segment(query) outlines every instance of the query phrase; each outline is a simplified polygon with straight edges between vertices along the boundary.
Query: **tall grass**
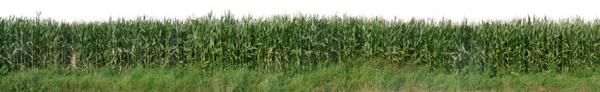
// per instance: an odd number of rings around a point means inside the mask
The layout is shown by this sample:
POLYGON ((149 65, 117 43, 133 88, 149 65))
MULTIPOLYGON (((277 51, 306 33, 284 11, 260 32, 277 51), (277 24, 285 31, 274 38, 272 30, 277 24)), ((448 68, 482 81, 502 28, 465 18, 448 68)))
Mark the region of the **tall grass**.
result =
POLYGON ((242 68, 215 70, 206 70, 190 67, 160 68, 142 68, 138 67, 122 70, 117 70, 110 68, 81 68, 77 69, 55 68, 46 68, 42 69, 34 68, 11 73, 5 76, 0 76, 0 91, 5 92, 36 91, 58 92, 71 91, 127 91, 131 92, 150 91, 166 91, 187 92, 191 91, 198 92, 219 92, 254 91, 281 92, 346 91, 398 91, 403 92, 407 91, 411 92, 415 91, 419 92, 424 91, 512 91, 543 92, 547 91, 592 92, 600 89, 600 72, 596 71, 588 71, 563 73, 545 72, 516 75, 502 75, 495 77, 490 77, 486 75, 476 74, 446 73, 443 71, 430 71, 426 68, 398 68, 391 65, 384 67, 380 67, 352 63, 348 64, 339 64, 300 73, 271 72, 242 68))
POLYGON ((346 16, 319 16, 315 15, 289 16, 276 16, 264 18, 237 18, 232 15, 216 16, 210 15, 182 20, 174 19, 164 19, 160 20, 141 17, 133 20, 121 19, 93 22, 61 22, 49 19, 14 17, 0 18, 0 64, 3 69, 10 70, 33 67, 65 66, 92 67, 167 67, 181 65, 188 65, 206 68, 245 66, 255 69, 274 70, 297 69, 309 69, 316 66, 323 66, 339 62, 351 62, 357 58, 367 58, 378 59, 377 63, 405 66, 424 66, 442 70, 475 71, 495 73, 502 72, 568 71, 578 69, 597 70, 600 62, 600 20, 588 21, 578 18, 558 20, 530 17, 519 19, 499 21, 482 21, 478 23, 446 20, 434 21, 421 19, 395 20, 346 16))

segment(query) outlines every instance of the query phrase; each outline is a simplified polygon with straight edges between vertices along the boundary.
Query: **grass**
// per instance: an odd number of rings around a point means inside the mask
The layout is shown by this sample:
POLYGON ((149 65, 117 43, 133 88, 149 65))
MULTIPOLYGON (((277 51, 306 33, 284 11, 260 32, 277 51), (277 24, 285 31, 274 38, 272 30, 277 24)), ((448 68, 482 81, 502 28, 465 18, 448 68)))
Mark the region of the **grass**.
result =
POLYGON ((131 91, 294 91, 352 91, 356 90, 373 91, 531 91, 557 90, 562 91, 592 91, 598 89, 598 73, 600 65, 600 20, 585 20, 577 18, 558 20, 530 17, 511 20, 471 22, 466 21, 410 19, 408 20, 371 18, 347 16, 324 16, 312 15, 290 16, 285 15, 260 18, 245 17, 237 18, 232 15, 214 16, 210 15, 186 19, 154 19, 142 17, 135 19, 113 19, 105 21, 85 22, 61 22, 50 19, 16 17, 0 18, 0 61, 1 89, 8 91, 66 90, 131 91))
POLYGON ((295 73, 281 72, 273 72, 244 68, 226 69, 204 70, 188 67, 166 68, 144 68, 118 69, 106 68, 72 69, 57 68, 45 69, 30 69, 9 74, 10 75, 0 77, 0 91, 122 91, 199 91, 203 92, 222 91, 272 91, 276 92, 287 91, 404 91, 568 91, 589 92, 600 89, 600 72, 595 71, 583 72, 559 73, 544 72, 513 75, 505 75, 494 77, 479 74, 465 73, 449 73, 441 71, 431 71, 426 68, 407 67, 401 68, 389 66, 362 65, 348 64, 337 64, 333 66, 324 67, 309 71, 304 71, 295 73))

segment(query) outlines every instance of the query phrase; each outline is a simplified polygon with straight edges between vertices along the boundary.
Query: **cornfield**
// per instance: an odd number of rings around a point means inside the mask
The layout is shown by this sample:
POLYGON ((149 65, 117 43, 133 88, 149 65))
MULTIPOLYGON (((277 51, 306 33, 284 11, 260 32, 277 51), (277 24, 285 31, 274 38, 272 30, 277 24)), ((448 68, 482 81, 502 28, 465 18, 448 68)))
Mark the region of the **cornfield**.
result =
POLYGON ((415 19, 404 20, 345 16, 328 16, 308 15, 294 16, 286 15, 258 18, 247 17, 239 18, 232 15, 216 16, 209 15, 186 19, 156 19, 141 17, 134 19, 113 19, 106 21, 84 22, 64 22, 48 19, 17 17, 0 18, 0 66, 5 69, 13 70, 22 68, 59 66, 70 67, 164 67, 182 65, 192 65, 206 68, 240 66, 246 66, 258 69, 280 70, 287 69, 302 69, 306 67, 321 66, 343 62, 351 62, 355 59, 361 58, 376 59, 378 63, 405 66, 425 66, 435 69, 492 72, 526 72, 549 71, 566 71, 578 69, 598 69, 600 61, 600 20, 585 20, 577 18, 555 20, 532 17, 500 21, 480 21, 474 22, 464 21, 415 19))

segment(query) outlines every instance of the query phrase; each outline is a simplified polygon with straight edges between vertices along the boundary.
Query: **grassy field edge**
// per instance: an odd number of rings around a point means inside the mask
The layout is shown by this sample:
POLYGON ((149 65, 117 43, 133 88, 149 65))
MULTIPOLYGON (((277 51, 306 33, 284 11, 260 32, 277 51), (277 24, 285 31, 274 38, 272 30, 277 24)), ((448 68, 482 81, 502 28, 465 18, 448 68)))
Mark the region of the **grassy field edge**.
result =
POLYGON ((484 74, 436 71, 421 67, 406 67, 402 68, 387 66, 377 66, 366 64, 342 64, 344 63, 318 68, 314 70, 292 73, 260 70, 256 70, 240 67, 228 69, 216 69, 208 70, 191 67, 161 68, 144 68, 140 67, 125 69, 110 68, 106 67, 102 68, 85 68, 81 69, 53 68, 42 69, 36 68, 28 69, 10 73, 4 76, 0 76, 0 90, 12 92, 17 91, 198 91, 202 92, 243 91, 551 91, 569 91, 588 92, 600 89, 600 77, 599 72, 571 72, 565 73, 549 72, 509 74, 493 77, 484 74))

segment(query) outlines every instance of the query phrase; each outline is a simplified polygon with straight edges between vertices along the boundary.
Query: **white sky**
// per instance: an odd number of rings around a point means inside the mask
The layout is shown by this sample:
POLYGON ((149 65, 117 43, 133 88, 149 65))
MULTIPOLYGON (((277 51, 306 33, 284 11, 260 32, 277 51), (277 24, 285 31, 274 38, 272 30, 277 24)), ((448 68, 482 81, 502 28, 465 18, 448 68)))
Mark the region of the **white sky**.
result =
POLYGON ((392 18, 396 17, 405 19, 413 17, 422 18, 440 18, 444 17, 449 19, 460 20, 465 18, 472 19, 508 19, 516 17, 524 17, 529 15, 544 16, 555 19, 579 16, 587 19, 600 18, 600 1, 588 0, 0 0, 0 17, 13 16, 35 16, 37 11, 42 11, 42 17, 64 20, 104 20, 110 17, 121 17, 130 18, 143 15, 159 18, 185 18, 191 16, 201 16, 210 11, 217 13, 222 13, 227 10, 238 16, 242 16, 250 14, 254 16, 268 16, 276 14, 294 14, 298 13, 307 14, 332 15, 340 15, 344 14, 356 16, 379 16, 387 18, 392 18))

